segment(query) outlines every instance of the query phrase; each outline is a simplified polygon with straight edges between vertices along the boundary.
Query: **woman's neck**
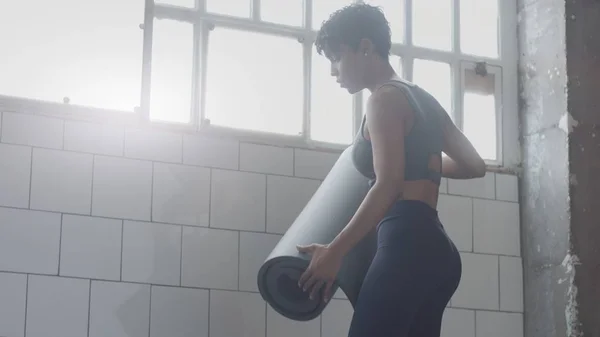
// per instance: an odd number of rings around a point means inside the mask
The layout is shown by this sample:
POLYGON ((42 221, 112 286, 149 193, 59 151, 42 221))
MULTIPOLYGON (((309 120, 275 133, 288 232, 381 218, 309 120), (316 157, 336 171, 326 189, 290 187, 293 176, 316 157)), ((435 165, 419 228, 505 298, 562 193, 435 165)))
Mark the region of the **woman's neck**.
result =
POLYGON ((391 65, 387 62, 382 60, 382 62, 376 64, 373 69, 369 75, 369 83, 366 88, 372 93, 380 86, 384 84, 390 80, 396 77, 397 75, 391 65))

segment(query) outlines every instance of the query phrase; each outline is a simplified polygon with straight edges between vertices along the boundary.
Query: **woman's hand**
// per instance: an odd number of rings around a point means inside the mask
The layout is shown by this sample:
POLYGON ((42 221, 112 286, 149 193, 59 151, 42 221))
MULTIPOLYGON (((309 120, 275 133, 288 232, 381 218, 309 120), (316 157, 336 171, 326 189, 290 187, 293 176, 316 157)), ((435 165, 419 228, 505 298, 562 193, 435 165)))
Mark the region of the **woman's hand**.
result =
POLYGON ((312 244, 307 246, 297 246, 298 252, 305 253, 312 255, 311 261, 307 269, 301 276, 298 284, 305 292, 310 291, 309 299, 314 299, 317 295, 320 289, 325 286, 323 297, 324 301, 328 302, 332 296, 331 289, 341 265, 342 260, 342 256, 334 251, 327 245, 316 244, 312 244))

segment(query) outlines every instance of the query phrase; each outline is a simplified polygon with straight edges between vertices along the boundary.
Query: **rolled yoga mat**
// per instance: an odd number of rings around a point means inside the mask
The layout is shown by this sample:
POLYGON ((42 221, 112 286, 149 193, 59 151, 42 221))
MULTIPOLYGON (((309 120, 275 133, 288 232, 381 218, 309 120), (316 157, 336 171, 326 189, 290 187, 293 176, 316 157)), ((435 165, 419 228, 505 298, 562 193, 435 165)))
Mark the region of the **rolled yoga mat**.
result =
MULTIPOLYGON (((263 298, 275 311, 292 320, 303 321, 311 320, 319 316, 327 305, 322 298, 322 294, 313 300, 308 299, 308 294, 298 287, 298 279, 310 263, 310 256, 297 252, 296 244, 305 245, 313 243, 324 244, 330 243, 341 230, 347 225, 369 190, 369 181, 355 169, 352 160, 351 147, 349 147, 340 156, 320 186, 262 265, 258 273, 258 288, 263 298)), ((362 282, 376 250, 376 234, 374 229, 345 257, 333 287, 333 292, 342 290, 353 306, 355 305, 362 282)))

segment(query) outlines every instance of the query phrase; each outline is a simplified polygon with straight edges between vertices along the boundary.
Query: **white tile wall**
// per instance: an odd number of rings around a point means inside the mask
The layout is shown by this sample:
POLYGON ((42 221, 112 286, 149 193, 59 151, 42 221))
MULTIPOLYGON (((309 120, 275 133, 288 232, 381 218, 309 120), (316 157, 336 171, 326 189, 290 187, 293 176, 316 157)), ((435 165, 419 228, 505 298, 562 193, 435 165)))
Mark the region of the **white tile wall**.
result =
POLYGON ((26 302, 27 280, 27 275, 23 274, 18 274, 4 273, 0 272, 0 336, 24 337, 26 302))
POLYGON ((516 337, 523 337, 524 332, 523 319, 523 315, 519 313, 491 312, 484 311, 478 311, 476 314, 476 336, 495 337, 503 337, 507 336, 516 337))
POLYGON ((264 231, 266 218, 266 176, 262 174, 223 170, 218 170, 214 169, 212 173, 211 202, 211 221, 210 226, 218 228, 229 229, 255 231, 264 231))
POLYGON ((150 220, 151 215, 152 169, 152 162, 120 158, 100 156, 96 156, 94 162, 92 215, 126 219, 143 220, 150 220))
POLYGON ((150 325, 150 286, 148 285, 119 282, 92 281, 91 286, 89 327, 89 337, 148 337, 150 325))
POLYGON ((1 142, 5 143, 27 145, 38 147, 61 149, 63 148, 63 141, 64 121, 60 119, 43 116, 10 112, 3 112, 2 117, 2 129, 1 142))
POLYGON ((514 202, 518 202, 518 180, 517 176, 504 174, 496 174, 496 199, 499 200, 514 202))
POLYGON ((235 231, 205 228, 198 228, 184 227, 183 232, 182 277, 182 286, 208 288, 237 290, 238 286, 239 246, 239 233, 235 231))
POLYGON ((71 121, 65 121, 64 140, 64 150, 115 156, 122 156, 124 149, 124 128, 119 126, 111 125, 104 125, 85 122, 71 121))
POLYGON ((265 337, 266 329, 266 304, 259 294, 253 293, 212 290, 210 293, 210 337, 228 337, 232 336, 241 337, 265 337))
POLYGON ((287 175, 293 175, 294 165, 294 152, 293 148, 289 148, 254 144, 242 143, 240 146, 240 169, 246 171, 251 171, 263 173, 287 175))
POLYGON ((309 179, 279 176, 267 176, 267 213, 266 224, 267 232, 284 234, 312 197, 320 185, 320 181, 309 179))
POLYGON ((267 336, 305 337, 308 336, 320 336, 321 322, 321 317, 319 317, 310 321, 295 321, 287 319, 276 312, 269 305, 267 308, 267 336))
POLYGON ((209 315, 209 291, 201 289, 180 288, 170 287, 153 286, 151 292, 151 306, 150 337, 208 337, 209 315))
POLYGON ((132 158, 165 162, 181 163, 183 154, 183 142, 181 134, 145 129, 137 129, 127 128, 125 131, 125 137, 124 150, 125 156, 132 158))
MULTIPOLYGON (((311 150, 241 143, 231 140, 148 129, 139 129, 3 112, 0 151, 0 337, 62 336, 93 337, 211 337, 346 336, 353 310, 347 300, 335 298, 321 317, 309 322, 292 322, 273 311, 257 292, 256 278, 258 269, 333 166, 339 155, 311 150)), ((501 336, 522 337, 523 279, 519 237, 518 180, 514 176, 489 173, 482 179, 463 181, 443 179, 438 210, 445 227, 463 255, 462 281, 445 314, 442 329, 442 337, 476 337, 501 336)))
POLYGON ((451 301, 453 307, 477 309, 499 310, 499 275, 498 256, 467 253, 462 253, 461 256, 463 267, 461 282, 451 301))
POLYGON ((210 170, 205 168, 172 164, 154 163, 154 171, 152 201, 152 220, 158 222, 202 226, 208 226, 209 222, 210 188, 210 170))
POLYGON ((27 273, 58 274, 61 218, 61 214, 6 208, 0 208, 0 271, 11 271, 27 273))
POLYGON ((495 173, 487 173, 484 177, 475 179, 467 180, 448 180, 448 193, 450 194, 459 195, 478 198, 493 199, 495 198, 495 173))
POLYGON ((183 135, 183 164, 235 170, 239 168, 239 143, 235 141, 197 136, 189 135, 183 135))
POLYGON ((33 148, 31 183, 31 194, 30 207, 34 209, 79 214, 91 214, 93 155, 89 154, 33 148))
POLYGON ((31 165, 32 149, 29 147, 16 145, 0 144, 0 206, 27 208, 29 203, 30 182, 31 174, 31 165))
POLYGON ((100 218, 70 215, 63 215, 62 225, 60 261, 60 275, 67 276, 82 277, 94 279, 120 280, 121 272, 122 220, 100 218))
POLYGON ((509 255, 516 256, 520 256, 520 232, 519 205, 516 203, 490 200, 474 199, 474 250, 478 252, 509 255))
POLYGON ((475 311, 471 310, 448 308, 445 312, 443 317, 442 326, 441 337, 475 337, 475 311))
POLYGON ((46 337, 50 336, 73 337, 87 336, 88 324, 90 280, 59 277, 30 275, 28 283, 27 310, 26 333, 27 337, 46 337))
POLYGON ((139 282, 148 283, 170 285, 180 285, 181 250, 181 243, 182 227, 165 224, 129 221, 125 221, 123 227, 122 277, 123 281, 139 282))
POLYGON ((499 256, 500 280, 500 309, 506 311, 523 312, 524 308, 523 279, 523 267, 521 258, 505 256, 499 256))
POLYGON ((472 251, 473 247, 473 198, 447 195, 440 195, 438 199, 438 215, 446 231, 457 247, 461 251, 472 251))

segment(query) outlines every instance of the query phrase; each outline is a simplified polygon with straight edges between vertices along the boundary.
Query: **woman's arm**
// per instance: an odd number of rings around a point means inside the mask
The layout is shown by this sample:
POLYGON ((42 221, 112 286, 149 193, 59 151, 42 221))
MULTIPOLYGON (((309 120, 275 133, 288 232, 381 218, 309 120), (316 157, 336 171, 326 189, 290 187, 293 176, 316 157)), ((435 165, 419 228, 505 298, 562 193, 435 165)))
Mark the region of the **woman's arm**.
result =
POLYGON ((468 179, 481 177, 485 175, 486 171, 486 165, 484 161, 477 152, 470 141, 466 137, 456 126, 447 113, 444 112, 442 125, 444 142, 443 151, 447 156, 442 157, 442 176, 453 179, 468 179))
POLYGON ((372 145, 374 171, 377 178, 375 183, 366 196, 353 217, 348 224, 329 245, 330 249, 341 256, 345 255, 380 222, 389 208, 398 198, 402 194, 404 179, 404 142, 405 118, 411 107, 405 95, 398 88, 385 86, 378 89, 370 98, 368 103, 367 124, 372 145))

